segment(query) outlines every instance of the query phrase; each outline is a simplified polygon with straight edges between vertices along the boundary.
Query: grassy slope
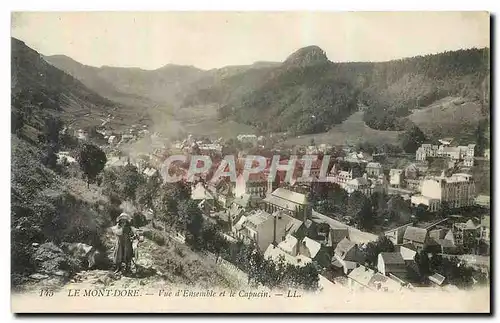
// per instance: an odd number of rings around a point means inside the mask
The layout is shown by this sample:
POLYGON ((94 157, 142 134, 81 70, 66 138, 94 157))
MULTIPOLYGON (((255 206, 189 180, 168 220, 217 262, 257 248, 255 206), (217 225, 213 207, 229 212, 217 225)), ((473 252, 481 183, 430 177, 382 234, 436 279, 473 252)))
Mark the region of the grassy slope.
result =
POLYGON ((398 131, 382 131, 369 128, 363 121, 363 112, 355 112, 346 120, 340 124, 332 127, 328 132, 310 135, 304 135, 299 138, 291 138, 286 141, 286 145, 309 145, 311 138, 314 138, 316 144, 327 143, 325 144, 341 145, 346 143, 353 144, 364 141, 375 143, 391 143, 395 144, 397 141, 398 131))
POLYGON ((467 141, 467 136, 473 133, 479 121, 485 118, 483 114, 481 105, 476 101, 459 97, 446 97, 424 108, 413 110, 409 119, 419 126, 426 135, 430 135, 434 137, 445 137, 451 134, 455 134, 467 141))

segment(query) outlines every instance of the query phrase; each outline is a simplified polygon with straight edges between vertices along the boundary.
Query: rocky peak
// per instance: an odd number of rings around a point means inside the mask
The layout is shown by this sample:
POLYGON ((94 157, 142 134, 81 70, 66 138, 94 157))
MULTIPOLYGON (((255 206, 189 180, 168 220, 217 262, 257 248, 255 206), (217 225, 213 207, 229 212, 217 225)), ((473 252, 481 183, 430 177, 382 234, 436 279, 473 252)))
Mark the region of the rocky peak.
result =
POLYGON ((328 58, 325 53, 320 47, 316 46, 308 46, 300 49, 291 54, 285 61, 284 64, 290 65, 301 66, 305 66, 328 62, 328 58))

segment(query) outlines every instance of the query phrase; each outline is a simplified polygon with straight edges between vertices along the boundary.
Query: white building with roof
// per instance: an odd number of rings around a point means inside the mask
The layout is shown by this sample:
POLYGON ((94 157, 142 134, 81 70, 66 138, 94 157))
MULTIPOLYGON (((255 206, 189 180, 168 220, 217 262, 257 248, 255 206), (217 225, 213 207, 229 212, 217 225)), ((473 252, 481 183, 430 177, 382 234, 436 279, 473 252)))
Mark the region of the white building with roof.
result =
POLYGON ((264 259, 271 260, 274 262, 278 262, 283 261, 286 263, 294 266, 303 267, 312 262, 312 260, 306 256, 300 255, 293 256, 287 253, 281 249, 277 246, 270 244, 267 248, 264 253, 264 259))
POLYGON ((281 211, 287 214, 303 221, 307 220, 311 213, 311 208, 308 202, 307 197, 303 194, 291 191, 284 188, 277 188, 262 201, 265 203, 264 207, 266 211, 271 212, 281 211))
POLYGON ((403 186, 405 173, 403 169, 390 169, 389 176, 389 183, 391 187, 399 188, 399 187, 403 186))
POLYGON ((425 179, 422 183, 421 190, 421 195, 431 199, 436 199, 440 201, 440 207, 445 203, 451 208, 457 208, 474 205, 475 195, 475 183, 471 174, 457 173, 447 177, 443 174, 439 177, 433 177, 425 179))
POLYGON ((352 194, 353 192, 358 191, 362 193, 362 194, 369 195, 373 192, 372 182, 364 176, 362 177, 356 178, 349 181, 345 184, 345 189, 348 194, 352 194))
POLYGON ((373 177, 377 177, 381 174, 383 173, 382 165, 380 163, 376 162, 370 162, 366 164, 365 170, 368 176, 373 177))

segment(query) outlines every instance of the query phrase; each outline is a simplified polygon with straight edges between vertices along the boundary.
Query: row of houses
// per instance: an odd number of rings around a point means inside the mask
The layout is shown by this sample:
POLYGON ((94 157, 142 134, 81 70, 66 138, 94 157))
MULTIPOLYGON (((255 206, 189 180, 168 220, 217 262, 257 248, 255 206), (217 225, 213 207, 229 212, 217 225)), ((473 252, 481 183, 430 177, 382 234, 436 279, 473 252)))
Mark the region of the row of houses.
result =
POLYGON ((470 144, 466 146, 460 146, 452 147, 448 145, 452 142, 448 141, 441 140, 441 145, 423 144, 417 149, 415 157, 417 161, 426 161, 430 157, 445 157, 457 161, 463 161, 464 166, 470 167, 474 166, 475 144, 470 144))
POLYGON ((453 222, 449 218, 439 221, 424 228, 414 226, 410 223, 390 230, 383 233, 396 245, 412 244, 417 252, 426 249, 433 249, 438 252, 456 254, 465 251, 475 250, 481 241, 490 246, 490 218, 488 214, 479 219, 470 219, 465 222, 453 222))

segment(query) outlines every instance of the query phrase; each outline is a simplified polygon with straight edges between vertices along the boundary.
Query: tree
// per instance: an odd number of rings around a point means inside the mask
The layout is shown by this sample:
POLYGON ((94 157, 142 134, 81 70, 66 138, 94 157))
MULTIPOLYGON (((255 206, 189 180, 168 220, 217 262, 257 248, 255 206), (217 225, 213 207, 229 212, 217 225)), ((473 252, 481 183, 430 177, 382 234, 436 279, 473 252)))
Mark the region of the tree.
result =
POLYGON ((359 228, 362 229, 369 230, 373 228, 374 222, 374 218, 370 201, 365 195, 358 191, 354 191, 349 197, 347 207, 347 211, 348 215, 353 217, 359 228))
POLYGON ((139 187, 145 183, 144 177, 138 171, 137 167, 133 165, 129 164, 124 166, 119 179, 118 183, 119 183, 118 187, 120 191, 125 198, 135 202, 136 192, 139 187))
POLYGON ((177 227, 179 230, 183 230, 189 233, 192 237, 196 238, 200 235, 202 227, 203 222, 203 218, 202 213, 196 201, 190 199, 179 202, 178 207, 178 214, 177 227))
POLYGON ((98 174, 103 170, 105 165, 107 161, 106 154, 98 147, 94 145, 90 144, 84 144, 78 156, 78 161, 81 169, 87 177, 88 188, 91 181, 94 181, 98 174))
POLYGON ((384 236, 380 236, 375 242, 369 242, 366 247, 365 251, 366 259, 369 265, 374 266, 377 264, 378 258, 379 253, 384 252, 394 252, 395 248, 393 243, 388 237, 384 236))
POLYGON ((145 185, 140 185, 136 191, 136 201, 139 205, 144 206, 148 208, 154 208, 154 201, 158 196, 160 188, 161 188, 162 182, 161 176, 157 172, 148 179, 145 185))
POLYGON ((401 146, 406 153, 415 153, 418 148, 426 141, 426 136, 416 125, 412 125, 410 128, 403 133, 399 135, 399 139, 401 146))
POLYGON ((415 209, 415 216, 418 221, 425 221, 428 216, 428 208, 426 205, 422 204, 418 204, 416 208, 415 209))
POLYGON ((45 143, 53 145, 57 151, 59 148, 60 141, 59 139, 60 133, 63 127, 63 125, 62 121, 58 119, 53 117, 48 117, 50 118, 45 119, 44 129, 43 130, 43 134, 45 139, 45 143))
POLYGON ((476 146, 475 149, 475 155, 478 156, 482 157, 484 155, 484 151, 486 147, 487 143, 487 141, 485 135, 485 131, 487 124, 487 120, 479 122, 479 123, 475 131, 476 146))

